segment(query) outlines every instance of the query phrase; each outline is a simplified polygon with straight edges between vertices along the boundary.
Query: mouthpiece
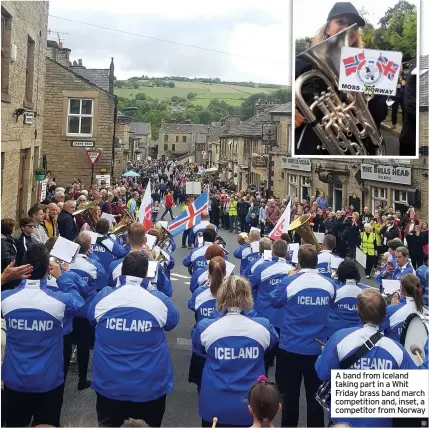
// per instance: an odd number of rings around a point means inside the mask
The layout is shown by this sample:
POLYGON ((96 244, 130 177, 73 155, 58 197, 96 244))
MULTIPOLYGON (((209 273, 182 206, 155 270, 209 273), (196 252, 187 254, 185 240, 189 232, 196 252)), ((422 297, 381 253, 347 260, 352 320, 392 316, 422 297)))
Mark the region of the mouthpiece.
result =
POLYGON ((423 356, 423 352, 421 348, 417 345, 416 346, 415 344, 410 346, 410 350, 413 355, 417 355, 418 353, 422 358, 423 356))
POLYGON ((218 421, 218 418, 216 417, 214 417, 213 420, 212 428, 215 428, 218 421))

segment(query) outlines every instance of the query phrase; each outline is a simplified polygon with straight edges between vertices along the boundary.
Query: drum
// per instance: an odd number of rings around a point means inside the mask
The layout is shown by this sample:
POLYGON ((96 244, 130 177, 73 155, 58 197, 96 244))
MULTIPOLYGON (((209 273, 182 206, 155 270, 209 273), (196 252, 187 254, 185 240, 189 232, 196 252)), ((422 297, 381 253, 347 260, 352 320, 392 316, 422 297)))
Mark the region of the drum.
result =
POLYGON ((423 314, 417 313, 410 314, 405 321, 404 324, 401 335, 400 342, 409 354, 417 366, 420 366, 425 357, 424 351, 424 347, 429 335, 429 312, 425 311, 423 314), (419 349, 420 351, 421 359, 414 353, 419 349))

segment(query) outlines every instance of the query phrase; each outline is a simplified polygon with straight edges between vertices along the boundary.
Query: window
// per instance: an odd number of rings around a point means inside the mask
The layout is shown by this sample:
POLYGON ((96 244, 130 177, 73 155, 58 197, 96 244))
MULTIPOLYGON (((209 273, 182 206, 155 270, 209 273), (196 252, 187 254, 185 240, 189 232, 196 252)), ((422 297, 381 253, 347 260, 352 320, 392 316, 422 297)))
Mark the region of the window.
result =
POLYGON ((397 190, 393 190, 392 193, 392 198, 394 211, 399 210, 403 213, 408 209, 408 196, 407 191, 397 190))
POLYGON ((86 136, 92 136, 93 128, 93 99, 85 99, 69 98, 68 108, 67 135, 86 136))
POLYGON ((187 137, 185 136, 182 137, 182 142, 185 143, 187 142, 187 137))
POLYGON ((164 152, 168 151, 169 147, 168 148, 168 144, 164 144, 164 152))
POLYGON ((293 200, 297 195, 297 186, 298 180, 297 175, 292 174, 288 174, 289 180, 289 194, 291 199, 293 200))
POLYGON ((31 103, 33 100, 33 91, 34 69, 35 43, 29 36, 28 36, 27 49, 26 75, 25 99, 25 100, 31 103))
POLYGON ((179 136, 176 136, 176 142, 179 142, 179 136))
POLYGON ((387 190, 384 188, 372 187, 372 213, 376 210, 378 206, 380 206, 384 209, 387 205, 387 190))
POLYGON ((168 134, 165 134, 164 137, 164 142, 168 142, 168 134))
POLYGON ((2 94, 9 94, 9 72, 10 46, 11 24, 11 17, 2 6, 1 21, 1 88, 2 94))
POLYGON ((172 152, 175 152, 175 144, 172 144, 172 152))

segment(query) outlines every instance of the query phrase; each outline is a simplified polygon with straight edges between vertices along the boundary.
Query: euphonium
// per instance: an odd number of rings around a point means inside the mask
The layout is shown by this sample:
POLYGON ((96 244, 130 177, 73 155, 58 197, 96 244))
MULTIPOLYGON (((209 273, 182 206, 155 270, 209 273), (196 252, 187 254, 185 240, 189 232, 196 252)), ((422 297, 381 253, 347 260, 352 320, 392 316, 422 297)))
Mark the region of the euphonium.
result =
POLYGON ((240 246, 245 244, 250 245, 250 241, 247 233, 245 232, 243 232, 238 235, 237 240, 240 246))
POLYGON ((312 127, 322 143, 321 149, 327 151, 331 155, 385 155, 386 148, 385 143, 369 111, 367 101, 362 93, 356 92, 339 91, 338 85, 341 62, 341 48, 349 46, 349 34, 356 29, 354 25, 298 55, 312 64, 318 69, 306 72, 296 79, 295 90, 296 107, 312 127), (309 81, 315 78, 322 78, 328 89, 316 95, 309 105, 305 100, 300 89, 309 81))
POLYGON ((219 245, 226 246, 226 241, 217 233, 216 232, 216 237, 214 243, 215 244, 219 245))
POLYGON ((316 236, 311 228, 309 220, 310 220, 311 216, 310 214, 306 214, 301 216, 292 222, 288 227, 288 231, 296 231, 299 235, 307 244, 311 244, 315 247, 317 251, 320 251, 322 247, 317 240, 316 236))
POLYGON ((129 213, 125 210, 123 214, 123 217, 121 221, 114 227, 110 233, 111 234, 115 234, 113 235, 119 236, 123 235, 127 233, 127 228, 134 222, 129 213))

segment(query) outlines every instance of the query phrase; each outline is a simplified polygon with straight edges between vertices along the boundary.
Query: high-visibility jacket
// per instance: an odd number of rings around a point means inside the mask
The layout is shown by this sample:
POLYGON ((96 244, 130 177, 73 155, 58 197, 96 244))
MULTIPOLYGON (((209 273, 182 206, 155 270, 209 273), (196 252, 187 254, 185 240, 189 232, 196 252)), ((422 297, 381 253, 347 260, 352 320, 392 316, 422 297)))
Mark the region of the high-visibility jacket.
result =
POLYGON ((237 201, 231 201, 229 207, 229 216, 236 216, 238 215, 237 208, 237 201))
POLYGON ((375 223, 373 226, 374 231, 376 235, 376 242, 377 246, 381 246, 382 244, 382 237, 380 232, 381 232, 382 225, 379 223, 375 223))
POLYGON ((372 232, 368 235, 366 232, 362 232, 361 235, 361 248, 362 252, 370 256, 374 256, 375 254, 375 249, 374 242, 376 238, 376 236, 374 232, 372 232))

